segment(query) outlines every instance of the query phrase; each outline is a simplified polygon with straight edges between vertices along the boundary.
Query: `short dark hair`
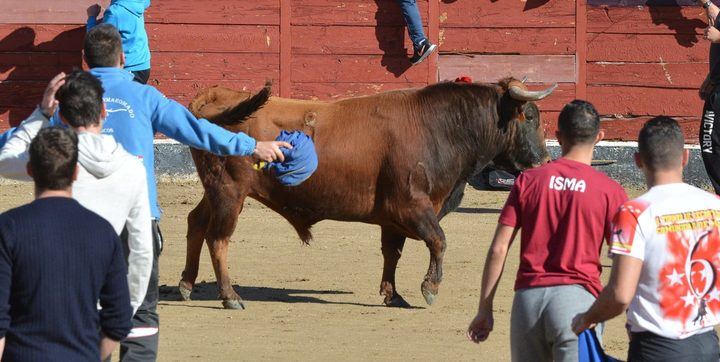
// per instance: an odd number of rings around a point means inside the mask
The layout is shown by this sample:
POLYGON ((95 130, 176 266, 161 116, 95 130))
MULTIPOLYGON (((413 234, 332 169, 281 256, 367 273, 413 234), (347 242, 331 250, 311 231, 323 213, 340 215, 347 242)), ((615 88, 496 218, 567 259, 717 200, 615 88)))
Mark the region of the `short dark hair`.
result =
POLYGON ((78 141, 76 133, 64 127, 49 127, 40 130, 36 137, 32 141, 29 148, 29 163, 33 178, 37 189, 48 190, 64 190, 71 186, 78 159, 78 141))
POLYGON ((684 135, 677 121, 672 118, 663 116, 653 118, 645 123, 639 134, 638 142, 639 154, 644 164, 649 168, 653 170, 666 170, 681 166, 684 147, 684 135))
POLYGON ((573 100, 564 107, 561 112, 558 119, 558 130, 565 141, 571 143, 571 145, 593 143, 600 130, 600 118, 598 112, 592 104, 583 100, 573 100))
POLYGON ((90 68, 103 67, 115 67, 119 61, 120 57, 123 52, 121 36, 117 29, 111 24, 104 23, 94 26, 86 35, 84 41, 84 53, 85 59, 90 68))
POLYGON ((85 127, 99 124, 102 115, 103 107, 103 95, 104 91, 100 81, 94 76, 89 73, 82 71, 74 71, 66 77, 65 82, 57 91, 56 96, 59 103, 59 113, 70 126, 75 128, 80 127, 85 127))

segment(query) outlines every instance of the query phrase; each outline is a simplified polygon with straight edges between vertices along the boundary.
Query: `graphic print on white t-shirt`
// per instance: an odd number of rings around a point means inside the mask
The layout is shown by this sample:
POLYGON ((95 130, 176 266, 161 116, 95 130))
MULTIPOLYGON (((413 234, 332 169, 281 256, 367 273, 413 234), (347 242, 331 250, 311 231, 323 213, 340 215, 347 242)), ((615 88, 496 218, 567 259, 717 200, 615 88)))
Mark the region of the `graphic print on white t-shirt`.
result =
POLYGON ((628 311, 628 321, 633 331, 649 331, 668 338, 685 338, 708 329, 717 324, 720 317, 720 234, 720 201, 716 196, 685 184, 673 184, 655 187, 640 198, 626 202, 617 214, 613 223, 611 253, 630 256, 643 260, 643 268, 636 295, 628 311))

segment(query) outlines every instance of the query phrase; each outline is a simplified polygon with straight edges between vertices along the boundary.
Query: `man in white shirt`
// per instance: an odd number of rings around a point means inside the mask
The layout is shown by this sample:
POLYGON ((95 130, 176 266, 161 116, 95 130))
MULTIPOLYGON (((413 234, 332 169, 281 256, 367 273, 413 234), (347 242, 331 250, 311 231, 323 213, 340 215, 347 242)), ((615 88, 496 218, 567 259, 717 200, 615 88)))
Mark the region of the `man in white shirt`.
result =
POLYGON ((714 195, 684 183, 682 177, 683 169, 688 161, 688 151, 684 149, 684 138, 678 123, 669 117, 658 117, 647 122, 639 134, 639 152, 635 155, 636 164, 644 173, 649 189, 647 193, 622 205, 614 220, 610 252, 613 257, 613 265, 609 283, 589 310, 577 316, 572 324, 576 334, 627 311, 627 322, 630 335, 629 361, 719 361, 718 337, 713 329, 720 317, 720 199, 714 195))
POLYGON ((62 73, 53 78, 47 87, 40 106, 16 130, 0 152, 0 176, 21 180, 31 180, 26 172, 29 145, 40 129, 46 126, 59 105, 59 114, 63 122, 72 128, 78 135, 79 161, 78 176, 72 187, 73 197, 83 206, 107 220, 119 235, 125 230, 127 234, 125 249, 128 266, 128 282, 133 313, 138 309, 146 295, 153 262, 153 249, 150 206, 144 166, 141 159, 130 154, 110 136, 101 134, 105 110, 102 97, 104 91, 99 80, 87 72, 76 71, 67 76, 62 73))

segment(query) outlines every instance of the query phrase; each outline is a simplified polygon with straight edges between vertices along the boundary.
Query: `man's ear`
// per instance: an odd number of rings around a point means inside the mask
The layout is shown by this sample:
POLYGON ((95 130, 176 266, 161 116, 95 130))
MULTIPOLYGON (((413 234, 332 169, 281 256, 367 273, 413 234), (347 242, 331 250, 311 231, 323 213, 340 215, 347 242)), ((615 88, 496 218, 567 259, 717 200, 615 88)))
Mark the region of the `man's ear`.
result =
POLYGON ((635 152, 634 155, 634 160, 636 165, 639 169, 643 169, 644 168, 644 164, 639 152, 635 152))
POLYGON ((126 63, 126 61, 125 57, 124 52, 120 54, 120 68, 124 68, 126 63))
POLYGON ((688 165, 689 161, 689 150, 687 149, 683 149, 682 163, 682 167, 684 168, 688 165))
POLYGON ((76 166, 73 173, 72 181, 75 182, 77 179, 79 172, 79 164, 76 164, 76 166))
POLYGON ((34 179, 34 177, 30 163, 29 161, 27 164, 26 162, 26 172, 30 177, 34 179))
POLYGON ((601 141, 604 139, 605 134, 603 130, 601 129, 596 136, 594 143, 596 145, 601 141))
POLYGON ((104 103, 103 101, 101 112, 101 121, 105 120, 107 116, 106 108, 104 103))

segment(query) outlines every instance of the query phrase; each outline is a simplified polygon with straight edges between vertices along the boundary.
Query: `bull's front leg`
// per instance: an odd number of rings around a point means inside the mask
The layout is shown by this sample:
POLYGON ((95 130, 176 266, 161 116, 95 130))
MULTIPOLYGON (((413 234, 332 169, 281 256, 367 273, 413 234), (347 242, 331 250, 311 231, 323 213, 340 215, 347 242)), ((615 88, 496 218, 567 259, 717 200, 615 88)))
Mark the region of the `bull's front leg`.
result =
POLYGON ((179 290, 182 300, 187 301, 191 300, 191 293, 197 277, 199 269, 199 262, 202 247, 210 217, 211 210, 208 206, 207 200, 204 196, 200 203, 190 213, 187 219, 188 229, 186 237, 187 241, 186 262, 179 284, 179 290))
POLYGON ((444 233, 440 225, 434 210, 432 207, 428 207, 416 214, 413 220, 414 228, 418 236, 422 238, 429 250, 430 256, 429 268, 421 285, 421 290, 427 304, 431 305, 435 302, 442 279, 442 266, 444 254, 446 247, 446 242, 444 233))
POLYGON ((229 239, 226 238, 212 240, 208 239, 207 242, 211 258, 217 281, 219 296, 225 309, 245 309, 242 299, 234 290, 231 281, 228 270, 227 257, 229 239))
POLYGON ((384 304, 389 307, 399 307, 406 308, 411 306, 398 294, 395 282, 395 274, 398 262, 401 256, 404 244, 406 238, 387 227, 382 227, 381 239, 382 243, 381 247, 384 260, 384 265, 380 290, 380 295, 385 296, 384 304))

